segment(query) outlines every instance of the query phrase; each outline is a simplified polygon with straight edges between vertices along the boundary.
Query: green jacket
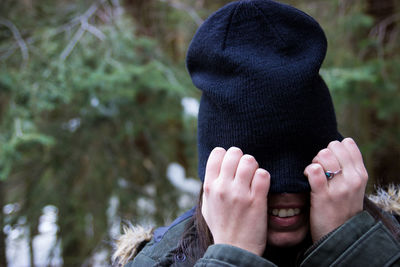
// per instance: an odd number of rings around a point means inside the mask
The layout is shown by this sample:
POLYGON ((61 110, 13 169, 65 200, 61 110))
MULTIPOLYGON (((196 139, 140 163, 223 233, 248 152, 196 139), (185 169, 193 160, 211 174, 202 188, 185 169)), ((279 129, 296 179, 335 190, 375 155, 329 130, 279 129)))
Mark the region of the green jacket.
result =
MULTIPOLYGON (((300 259, 298 266, 400 266, 400 243, 395 239, 387 228, 380 222, 376 222, 374 218, 367 212, 363 211, 352 218, 308 249, 300 259)), ((213 267, 220 266, 232 267, 237 266, 252 266, 256 267, 260 266, 277 266, 264 258, 239 248, 223 244, 212 245, 208 248, 203 257, 196 262, 192 262, 182 254, 175 255, 173 251, 177 246, 185 227, 185 224, 193 214, 194 210, 192 209, 178 218, 177 220, 168 227, 160 228, 155 231, 150 241, 146 243, 142 240, 141 245, 146 244, 135 257, 124 266, 127 267, 162 266, 194 266, 198 267, 203 266, 213 267)), ((138 252, 137 248, 141 246, 136 242, 135 251, 130 253, 130 259, 138 252)))

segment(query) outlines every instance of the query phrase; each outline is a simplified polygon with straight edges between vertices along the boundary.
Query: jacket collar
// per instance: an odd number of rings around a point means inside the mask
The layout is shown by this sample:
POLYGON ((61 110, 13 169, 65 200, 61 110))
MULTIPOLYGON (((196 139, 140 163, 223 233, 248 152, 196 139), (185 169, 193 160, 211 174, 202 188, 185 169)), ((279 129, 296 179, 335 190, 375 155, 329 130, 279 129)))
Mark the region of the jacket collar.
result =
MULTIPOLYGON (((185 217, 185 219, 193 214, 195 208, 193 208, 176 219, 170 227, 162 227, 155 230, 150 227, 134 226, 131 224, 123 227, 123 234, 115 241, 115 251, 112 258, 113 265, 119 266, 124 265, 133 259, 140 251, 144 244, 150 241, 154 237, 156 238, 162 236, 173 225, 182 221, 182 217, 185 217)), ((397 216, 400 215, 400 185, 392 185, 394 184, 388 186, 387 190, 378 187, 376 194, 369 195, 368 198, 381 209, 392 214, 397 216)))

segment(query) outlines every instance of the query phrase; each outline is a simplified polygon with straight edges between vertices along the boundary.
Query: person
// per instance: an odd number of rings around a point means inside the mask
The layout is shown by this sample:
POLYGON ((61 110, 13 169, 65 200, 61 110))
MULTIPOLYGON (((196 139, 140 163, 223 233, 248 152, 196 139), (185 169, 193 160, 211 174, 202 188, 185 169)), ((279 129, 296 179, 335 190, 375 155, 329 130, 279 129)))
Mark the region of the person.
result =
POLYGON ((368 177, 359 148, 353 139, 344 137, 338 132, 335 114, 329 90, 318 73, 328 48, 323 30, 313 18, 291 6, 268 0, 243 0, 230 3, 210 16, 197 31, 190 45, 187 56, 187 67, 193 82, 202 92, 198 121, 199 175, 203 183, 197 206, 180 217, 170 226, 155 230, 153 234, 136 229, 130 238, 119 241, 124 244, 115 255, 118 262, 132 266, 400 266, 399 224, 393 216, 364 196, 368 177))

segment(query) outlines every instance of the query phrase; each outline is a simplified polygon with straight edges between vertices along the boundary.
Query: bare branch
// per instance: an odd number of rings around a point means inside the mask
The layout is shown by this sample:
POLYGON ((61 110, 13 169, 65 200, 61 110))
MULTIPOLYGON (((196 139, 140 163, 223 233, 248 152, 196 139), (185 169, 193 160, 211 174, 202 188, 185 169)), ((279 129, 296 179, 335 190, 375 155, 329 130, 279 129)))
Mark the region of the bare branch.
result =
MULTIPOLYGON (((48 37, 51 37, 64 32, 70 30, 75 26, 80 23, 79 17, 76 17, 69 22, 55 29, 48 37)), ((1 49, 0 53, 4 52, 4 54, 0 56, 0 60, 3 60, 8 58, 15 50, 18 46, 18 43, 14 43, 7 49, 1 49)), ((28 44, 32 44, 38 40, 40 38, 30 37, 26 39, 26 43, 28 44)))
POLYGON ((91 5, 87 11, 82 15, 78 16, 78 17, 73 19, 72 21, 79 19, 81 23, 81 26, 63 51, 60 56, 60 59, 63 61, 67 58, 81 38, 85 32, 85 31, 89 31, 97 37, 102 40, 105 38, 105 35, 99 30, 93 26, 89 25, 88 21, 91 16, 95 13, 99 6, 100 5, 105 2, 105 0, 101 0, 91 5))
POLYGON ((69 42, 67 46, 63 51, 60 56, 60 59, 63 61, 67 58, 72 51, 75 46, 84 34, 85 30, 82 27, 78 29, 78 30, 75 34, 71 41, 69 42))
POLYGON ((389 26, 397 21, 400 21, 400 13, 396 13, 398 14, 393 14, 393 15, 386 18, 378 23, 370 32, 370 37, 375 36, 377 36, 379 42, 382 43, 386 34, 386 31, 388 27, 389 26))
MULTIPOLYGON (((377 51, 377 55, 380 60, 384 63, 385 63, 384 56, 385 58, 385 50, 384 50, 388 27, 394 23, 398 21, 400 21, 400 13, 397 13, 387 17, 381 21, 374 27, 370 30, 369 37, 376 38, 378 42, 377 51)), ((385 81, 386 79, 387 81, 387 72, 385 67, 383 67, 380 71, 385 81)), ((394 36, 390 36, 391 39, 394 36)))
POLYGON ((196 10, 180 2, 172 0, 158 0, 161 2, 166 3, 171 6, 177 9, 185 11, 191 16, 195 23, 199 26, 204 22, 202 18, 197 14, 196 10))
POLYGON ((98 29, 94 26, 86 22, 84 23, 82 23, 82 28, 87 31, 91 33, 99 39, 103 41, 104 40, 106 36, 98 29))
POLYGON ((79 16, 79 18, 82 22, 82 18, 84 20, 88 20, 96 11, 98 8, 98 6, 104 2, 106 1, 102 0, 97 3, 92 4, 89 8, 84 14, 79 16))
POLYGON ((28 49, 26 44, 22 37, 21 36, 19 31, 17 27, 10 21, 6 19, 0 17, 0 24, 5 26, 10 29, 21 51, 22 57, 24 61, 23 65, 25 65, 29 57, 28 49))
MULTIPOLYGON (((72 30, 76 25, 81 24, 80 28, 78 30, 73 37, 61 54, 60 57, 63 61, 67 58, 83 35, 86 30, 101 40, 105 39, 104 33, 94 26, 88 23, 88 21, 96 12, 100 6, 107 3, 106 0, 100 0, 90 6, 89 9, 82 14, 77 16, 67 23, 57 28, 49 37, 62 33, 66 31, 72 30)), ((0 60, 4 60, 14 53, 15 49, 19 46, 24 60, 25 62, 29 57, 26 43, 30 44, 36 42, 39 38, 28 38, 26 42, 22 39, 20 34, 17 28, 9 21, 0 17, 0 24, 4 25, 9 28, 12 32, 16 41, 16 44, 12 44, 8 49, 1 51, 0 60)), ((112 1, 117 3, 119 1, 112 1)))

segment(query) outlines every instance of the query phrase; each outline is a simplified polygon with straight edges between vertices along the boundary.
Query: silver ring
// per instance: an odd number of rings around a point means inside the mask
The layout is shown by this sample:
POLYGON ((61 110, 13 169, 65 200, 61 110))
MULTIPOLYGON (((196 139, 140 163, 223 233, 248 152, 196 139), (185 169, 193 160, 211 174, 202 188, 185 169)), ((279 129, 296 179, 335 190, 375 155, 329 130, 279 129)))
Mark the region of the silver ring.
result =
POLYGON ((332 179, 332 177, 333 179, 335 175, 340 174, 342 170, 340 169, 334 172, 330 171, 326 171, 325 174, 328 180, 332 179))

